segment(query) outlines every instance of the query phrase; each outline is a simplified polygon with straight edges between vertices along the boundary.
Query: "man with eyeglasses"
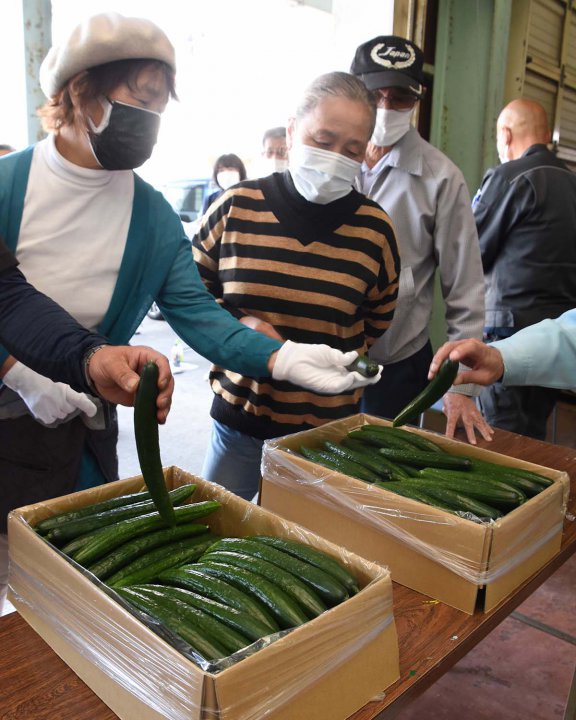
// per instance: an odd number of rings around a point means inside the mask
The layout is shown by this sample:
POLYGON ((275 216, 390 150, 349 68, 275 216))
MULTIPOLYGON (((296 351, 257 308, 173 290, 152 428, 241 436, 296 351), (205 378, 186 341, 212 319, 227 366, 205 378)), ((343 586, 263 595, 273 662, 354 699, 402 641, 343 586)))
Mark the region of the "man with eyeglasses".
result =
POLYGON ((266 129, 263 135, 261 157, 262 155, 260 176, 266 176, 274 172, 282 172, 288 168, 288 155, 286 137, 286 127, 282 126, 266 129))
MULTIPOLYGON (((445 155, 422 138, 411 122, 416 106, 425 94, 422 50, 412 42, 397 36, 380 36, 359 45, 350 69, 374 94, 378 106, 376 126, 367 150, 357 188, 383 207, 391 218, 396 231, 402 263, 398 301, 393 322, 386 334, 371 347, 370 356, 385 366, 381 381, 365 389, 361 409, 366 413, 391 418, 425 387, 432 354, 429 327, 433 304, 435 275, 438 270, 445 307, 448 340, 482 338, 484 319, 484 280, 478 240, 469 193, 462 173, 445 155)), ((458 385, 444 395, 442 408, 447 418, 446 435, 452 437, 458 424, 464 425, 469 442, 475 444, 476 430, 489 441, 493 432, 480 413, 474 399, 480 389, 472 385, 458 385)))

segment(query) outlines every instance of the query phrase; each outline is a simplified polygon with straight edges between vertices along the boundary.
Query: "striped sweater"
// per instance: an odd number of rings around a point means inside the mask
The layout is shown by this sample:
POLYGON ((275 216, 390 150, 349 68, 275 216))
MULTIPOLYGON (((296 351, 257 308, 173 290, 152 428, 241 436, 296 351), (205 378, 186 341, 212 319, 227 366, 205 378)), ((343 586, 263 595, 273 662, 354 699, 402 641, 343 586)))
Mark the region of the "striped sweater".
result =
MULTIPOLYGON (((396 302, 400 264, 397 244, 390 220, 381 207, 354 190, 346 197, 326 205, 310 203, 298 194, 288 171, 255 180, 244 181, 222 194, 206 213, 193 243, 193 253, 202 278, 209 290, 235 317, 254 316, 271 324, 282 337, 297 342, 327 344, 344 352, 355 350, 362 354, 391 324, 396 302)), ((322 395, 302 389, 288 382, 264 378, 250 378, 213 366, 210 377, 214 398, 211 414, 214 419, 248 435, 265 439, 308 429, 358 412, 361 389, 335 395, 322 395)))

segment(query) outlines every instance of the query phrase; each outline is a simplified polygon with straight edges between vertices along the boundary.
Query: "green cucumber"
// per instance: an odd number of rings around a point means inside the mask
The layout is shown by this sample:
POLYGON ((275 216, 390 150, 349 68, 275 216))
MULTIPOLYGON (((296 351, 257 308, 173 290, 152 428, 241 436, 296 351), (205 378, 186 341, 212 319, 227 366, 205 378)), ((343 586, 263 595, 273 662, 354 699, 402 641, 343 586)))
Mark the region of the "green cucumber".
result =
POLYGON ((280 628, 278 624, 261 602, 232 584, 207 573, 203 568, 196 564, 166 570, 158 576, 158 582, 182 588, 222 603, 230 607, 249 614, 254 618, 268 627, 268 633, 278 632, 280 628))
POLYGON ((119 588, 116 592, 127 602, 161 623, 168 629, 183 639, 196 652, 206 661, 216 660, 228 656, 231 652, 213 637, 213 627, 208 633, 198 610, 193 617, 186 609, 194 610, 182 602, 168 601, 160 600, 133 588, 119 588))
POLYGON ((227 537, 220 540, 215 544, 214 549, 221 550, 231 550, 266 560, 295 575, 317 593, 324 602, 331 606, 338 604, 348 598, 348 593, 344 585, 338 581, 331 575, 318 567, 301 560, 293 555, 267 544, 246 538, 227 537))
POLYGON ((253 571, 274 583, 295 600, 301 607, 309 618, 314 618, 326 610, 326 606, 311 588, 294 575, 267 561, 247 554, 229 550, 216 550, 211 548, 201 556, 200 562, 217 562, 231 565, 253 571))
MULTIPOLYGON (((156 508, 153 500, 146 501, 118 507, 61 524, 48 531, 46 539, 55 544, 70 540, 103 527, 112 525, 117 522, 122 520, 147 514, 156 508)), ((170 491, 169 496, 174 505, 180 505, 193 493, 196 487, 195 485, 184 485, 170 491)))
POLYGON ((356 439, 348 437, 342 439, 342 446, 353 449, 366 454, 369 457, 377 458, 379 462, 383 463, 390 471, 393 479, 398 480, 410 475, 396 463, 392 463, 392 462, 378 453, 379 448, 356 439))
POLYGON ((208 526, 199 524, 189 523, 149 533, 123 544, 94 563, 88 565, 86 569, 103 581, 132 561, 153 549, 175 541, 204 534, 208 531, 208 526))
POLYGON ((394 462, 400 463, 420 468, 433 467, 439 468, 469 470, 472 465, 469 459, 454 455, 419 452, 414 450, 408 451, 399 450, 399 449, 381 447, 378 453, 394 462))
POLYGON ((328 441, 325 441, 324 445, 327 451, 335 455, 340 455, 344 458, 362 465, 377 475, 379 480, 392 478, 392 473, 390 469, 376 457, 370 457, 366 454, 356 451, 351 448, 347 448, 342 445, 328 441))
POLYGON ((410 446, 421 451, 426 451, 439 453, 443 453, 446 451, 434 442, 414 432, 396 427, 370 424, 366 424, 361 428, 369 431, 380 432, 389 437, 398 440, 403 440, 410 446))
POLYGON ((248 641, 253 642, 270 634, 269 626, 249 614, 191 591, 167 585, 140 585, 133 586, 135 590, 153 588, 165 596, 180 600, 214 617, 221 622, 247 638, 248 641))
POLYGON ((426 494, 443 502, 454 507, 455 510, 462 512, 467 512, 471 513, 480 519, 488 519, 495 520, 501 518, 503 514, 498 509, 466 495, 446 488, 436 486, 427 488, 426 494))
POLYGON ((393 426, 398 427, 414 420, 422 413, 429 408, 447 392, 453 384, 457 374, 459 365, 458 363, 447 358, 442 364, 436 375, 421 392, 400 411, 393 420, 393 426))
POLYGON ((163 520, 170 526, 174 526, 176 522, 174 510, 165 482, 160 453, 157 414, 158 382, 159 370, 155 362, 149 361, 143 367, 136 395, 134 409, 134 426, 137 454, 143 478, 158 511, 163 520))
POLYGON ((158 547, 135 559, 107 578, 105 582, 109 587, 122 587, 149 582, 157 579, 158 575, 165 570, 198 560, 205 551, 215 540, 214 536, 207 533, 196 537, 180 540, 158 547))
POLYGON ((225 564, 210 561, 197 564, 208 573, 217 578, 222 579, 251 594, 261 602, 269 611, 282 629, 286 629, 302 625, 308 621, 308 617, 296 602, 276 585, 255 572, 225 564))
POLYGON ((350 595, 356 594, 359 590, 357 581, 353 574, 335 559, 323 552, 303 543, 296 541, 273 536, 248 536, 246 539, 266 544, 276 548, 316 567, 332 577, 347 589, 350 595))
POLYGON ((41 534, 45 534, 50 530, 62 524, 112 509, 118 507, 148 500, 150 496, 149 492, 137 492, 119 496, 97 503, 92 504, 78 509, 62 513, 45 519, 36 525, 34 529, 41 534))
POLYGON ((380 447, 388 447, 406 450, 414 450, 414 444, 404 438, 380 429, 381 427, 369 424, 367 425, 362 425, 359 431, 354 431, 365 435, 367 442, 380 447))
POLYGON ((368 482, 374 482, 380 479, 378 475, 364 466, 358 463, 335 454, 319 449, 314 449, 301 446, 300 453, 309 460, 322 466, 356 478, 368 482))
POLYGON ((351 372, 357 372, 368 378, 375 377, 380 370, 378 362, 371 360, 367 355, 359 355, 350 365, 346 366, 346 369, 351 372))
POLYGON ((499 464, 475 458, 470 458, 472 465, 472 469, 480 470, 484 470, 505 475, 509 475, 527 480, 539 485, 541 489, 548 487, 555 482, 551 479, 523 468, 513 467, 499 464))
POLYGON ((472 478, 458 478, 439 475, 444 471, 435 471, 431 469, 422 471, 420 478, 412 478, 402 481, 407 485, 411 485, 427 492, 429 487, 438 487, 445 488, 455 491, 497 507, 503 506, 507 508, 515 508, 525 501, 525 496, 513 488, 508 488, 487 482, 480 482, 472 478))
MULTIPOLYGON (((84 566, 101 558, 122 544, 152 531, 166 528, 166 523, 157 511, 146 515, 124 520, 94 532, 93 537, 72 557, 75 561, 84 566)), ((174 509, 177 524, 184 524, 208 515, 220 508, 221 504, 216 501, 203 501, 201 502, 187 504, 174 509)))
POLYGON ((453 506, 444 503, 438 499, 432 497, 417 487, 412 487, 401 481, 399 482, 375 483, 376 486, 407 498, 412 499, 448 512, 455 513, 453 506))

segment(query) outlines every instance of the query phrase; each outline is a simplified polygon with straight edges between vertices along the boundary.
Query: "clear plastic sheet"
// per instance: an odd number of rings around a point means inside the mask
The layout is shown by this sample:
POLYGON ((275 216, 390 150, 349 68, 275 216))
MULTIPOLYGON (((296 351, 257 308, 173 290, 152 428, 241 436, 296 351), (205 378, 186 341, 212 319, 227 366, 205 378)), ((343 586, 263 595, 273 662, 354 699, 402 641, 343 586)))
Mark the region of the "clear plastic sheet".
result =
MULTIPOLYGON (((15 553, 11 556, 10 589, 13 601, 26 618, 26 610, 115 683, 162 717, 178 720, 232 717, 236 720, 260 720, 280 708, 342 664, 354 661, 355 656, 393 624, 391 585, 388 570, 333 546, 333 556, 354 571, 363 589, 357 595, 302 626, 270 636, 219 662, 208 664, 197 657, 188 645, 144 615, 127 607, 111 590, 36 534, 18 511, 10 517, 11 544, 14 537, 15 553), (242 683, 242 691, 233 698, 218 690, 218 679, 239 671, 243 664, 249 665, 249 680, 242 683), (204 706, 207 680, 215 683, 218 708, 204 706), (283 661, 285 652, 289 652, 289 662, 283 661), (151 636, 142 624, 160 638, 151 636), (35 552, 29 552, 32 542, 35 552)), ((241 536, 246 523, 250 530, 269 534, 273 526, 284 531, 276 534, 313 544, 313 534, 236 498, 230 500, 227 492, 202 480, 203 496, 194 496, 194 501, 215 496, 224 504, 230 502, 235 514, 233 520, 226 520, 226 512, 218 511, 214 531, 225 530, 228 522, 234 522, 241 536)), ((171 480, 178 486, 180 477, 175 473, 171 480)))
POLYGON ((473 515, 462 512, 454 515, 409 499, 397 496, 392 493, 352 477, 346 483, 334 482, 336 472, 307 460, 292 449, 301 445, 321 445, 325 440, 337 441, 333 423, 314 430, 266 441, 263 448, 262 473, 268 483, 289 489, 299 485, 305 493, 306 487, 314 488, 314 500, 336 511, 361 520, 363 525, 368 525, 387 534, 475 585, 484 586, 492 583, 518 566, 535 553, 561 531, 566 508, 559 505, 557 494, 540 495, 542 506, 558 506, 557 521, 542 532, 534 532, 534 525, 528 522, 519 527, 507 547, 505 555, 496 561, 487 555, 482 562, 469 557, 469 545, 458 546, 463 519, 489 528, 495 527, 505 519, 480 521, 473 515), (419 536, 423 526, 428 526, 425 535, 429 536, 432 529, 436 539, 442 534, 442 547, 419 536))

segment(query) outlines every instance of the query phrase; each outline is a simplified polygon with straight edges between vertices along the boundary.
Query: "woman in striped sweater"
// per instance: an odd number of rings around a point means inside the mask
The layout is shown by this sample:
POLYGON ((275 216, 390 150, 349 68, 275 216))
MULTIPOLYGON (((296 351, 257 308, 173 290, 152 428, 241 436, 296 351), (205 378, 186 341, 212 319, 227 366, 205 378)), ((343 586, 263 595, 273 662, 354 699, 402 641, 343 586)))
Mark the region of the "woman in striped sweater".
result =
MULTIPOLYGON (((381 207, 352 188, 375 124, 375 105, 363 83, 348 73, 336 72, 320 76, 310 85, 288 127, 289 171, 243 182, 222 194, 206 213, 193 243, 194 256, 204 283, 225 308, 249 326, 279 340, 327 344, 342 351, 363 352, 389 328, 395 309, 400 261, 392 224, 381 207)), ((335 395, 319 395, 286 381, 248 377, 214 366, 209 379, 215 395, 211 411, 214 429, 201 474, 249 500, 258 490, 263 440, 315 427, 358 412, 361 388, 335 395)))

